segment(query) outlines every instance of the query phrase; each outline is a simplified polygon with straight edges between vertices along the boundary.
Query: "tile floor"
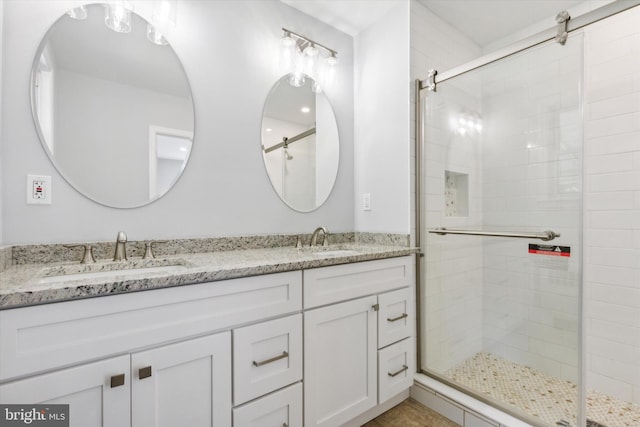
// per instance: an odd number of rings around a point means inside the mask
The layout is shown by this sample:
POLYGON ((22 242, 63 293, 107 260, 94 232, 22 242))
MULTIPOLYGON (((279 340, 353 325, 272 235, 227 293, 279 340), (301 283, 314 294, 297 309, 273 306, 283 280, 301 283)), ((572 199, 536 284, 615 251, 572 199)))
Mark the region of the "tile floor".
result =
POLYGON ((459 427, 459 425, 442 416, 412 399, 407 399, 400 404, 367 423, 363 427, 459 427))
MULTIPOLYGON (((560 420, 568 420, 572 426, 576 426, 577 388, 575 384, 552 377, 532 368, 514 363, 488 353, 478 353, 472 358, 446 372, 445 376, 458 383, 473 389, 498 401, 505 402, 540 419, 552 427, 560 420)), ((598 392, 588 390, 587 399, 587 417, 607 427, 640 427, 640 405, 620 401, 598 392)))

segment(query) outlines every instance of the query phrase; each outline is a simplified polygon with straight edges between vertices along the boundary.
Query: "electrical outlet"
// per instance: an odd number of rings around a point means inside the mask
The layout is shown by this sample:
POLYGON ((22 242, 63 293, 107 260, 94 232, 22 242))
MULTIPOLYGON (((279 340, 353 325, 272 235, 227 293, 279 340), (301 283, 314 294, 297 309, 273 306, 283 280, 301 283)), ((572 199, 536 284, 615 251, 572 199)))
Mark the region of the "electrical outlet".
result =
POLYGON ((35 175, 27 175, 26 196, 26 200, 27 204, 51 204, 51 176, 35 175))
POLYGON ((363 210, 366 211, 371 211, 371 195, 370 193, 366 193, 364 194, 363 195, 363 210))

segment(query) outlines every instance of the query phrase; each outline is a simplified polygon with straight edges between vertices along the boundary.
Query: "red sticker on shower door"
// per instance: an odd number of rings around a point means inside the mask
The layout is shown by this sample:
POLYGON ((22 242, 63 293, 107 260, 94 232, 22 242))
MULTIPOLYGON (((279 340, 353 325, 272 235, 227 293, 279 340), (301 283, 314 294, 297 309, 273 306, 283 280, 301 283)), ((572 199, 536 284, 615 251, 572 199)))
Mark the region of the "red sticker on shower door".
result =
POLYGON ((529 244, 528 252, 534 254, 546 255, 553 256, 570 257, 570 253, 571 251, 569 246, 545 245, 529 244))

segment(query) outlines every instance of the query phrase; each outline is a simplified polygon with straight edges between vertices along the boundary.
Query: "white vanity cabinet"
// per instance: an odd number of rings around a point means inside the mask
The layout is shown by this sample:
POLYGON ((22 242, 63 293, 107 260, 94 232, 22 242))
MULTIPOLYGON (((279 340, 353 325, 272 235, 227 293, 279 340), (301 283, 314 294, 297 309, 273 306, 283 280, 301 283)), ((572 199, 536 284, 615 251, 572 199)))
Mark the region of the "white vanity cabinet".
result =
POLYGON ((94 427, 106 426, 121 427, 126 427, 130 425, 130 376, 124 374, 129 372, 130 366, 130 359, 128 355, 121 356, 60 370, 54 372, 0 385, 0 403, 7 404, 69 404, 72 411, 71 426, 94 427), (110 382, 113 377, 113 388, 110 382))
POLYGON ((71 426, 86 427, 124 427, 132 425, 138 427, 167 425, 212 426, 231 426, 231 341, 229 331, 160 347, 149 350, 56 371, 0 385, 0 402, 27 404, 70 404, 71 426))
POLYGON ((326 267, 304 271, 304 347, 305 367, 304 371, 305 427, 335 427, 343 424, 410 387, 413 381, 414 363, 412 334, 415 320, 410 289, 413 279, 413 264, 411 256, 326 267))
POLYGON ((281 390, 275 392, 241 406, 233 409, 233 427, 303 427, 303 396, 302 383, 298 382, 281 390))
POLYGON ((302 313, 264 322, 233 330, 234 344, 234 396, 233 423, 234 427, 269 427, 274 426, 303 427, 302 412, 302 392, 303 358, 302 313))
MULTIPOLYGON (((207 283, 0 311, 0 403, 70 403, 71 427, 142 427, 149 426, 232 427, 232 329, 250 325, 257 330, 262 321, 294 314, 300 330, 302 302, 302 272, 296 271, 207 283)), ((301 349, 294 352, 301 360, 301 349)))
POLYGON ((414 371, 413 352, 413 257, 407 256, 153 290, 19 308, 0 310, 0 403, 70 403, 71 427, 145 427, 168 426, 210 427, 336 427, 362 416, 369 410, 409 389, 414 371))
POLYGON ((231 339, 229 331, 131 354, 132 381, 131 388, 131 418, 133 427, 178 426, 231 426, 231 339))

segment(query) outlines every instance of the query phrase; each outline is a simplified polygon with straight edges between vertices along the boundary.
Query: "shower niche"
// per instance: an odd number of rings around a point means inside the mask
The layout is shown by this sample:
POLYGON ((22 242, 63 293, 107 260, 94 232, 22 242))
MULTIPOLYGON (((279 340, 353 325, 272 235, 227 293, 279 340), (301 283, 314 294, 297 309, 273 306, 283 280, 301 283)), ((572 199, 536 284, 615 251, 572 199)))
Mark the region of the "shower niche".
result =
POLYGON ((445 216, 450 217, 467 217, 469 214, 469 178, 468 174, 445 170, 445 175, 444 180, 445 186, 444 190, 445 200, 445 216))

